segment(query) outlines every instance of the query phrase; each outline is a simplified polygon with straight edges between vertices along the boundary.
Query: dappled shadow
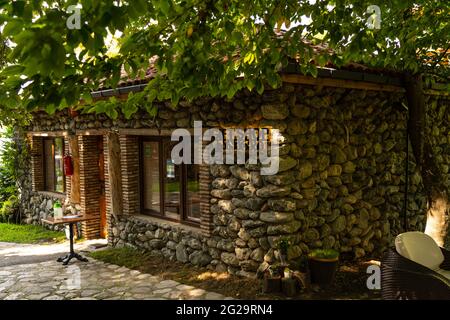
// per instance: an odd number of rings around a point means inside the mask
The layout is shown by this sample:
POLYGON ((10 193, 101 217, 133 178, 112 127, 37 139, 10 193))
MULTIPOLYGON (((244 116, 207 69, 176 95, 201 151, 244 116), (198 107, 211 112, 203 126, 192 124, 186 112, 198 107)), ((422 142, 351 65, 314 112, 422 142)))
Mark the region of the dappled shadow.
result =
MULTIPOLYGON (((115 253, 113 248, 107 258, 100 259, 106 262, 122 265, 169 280, 174 280, 184 284, 210 291, 217 292, 227 296, 239 299, 286 299, 284 295, 270 294, 265 294, 262 290, 262 281, 255 278, 240 277, 223 272, 216 272, 203 268, 175 261, 169 261, 163 257, 155 256, 137 251, 129 250, 115 253)), ((297 296, 288 299, 379 299, 380 295, 378 291, 372 291, 367 289, 366 283, 368 275, 366 271, 368 263, 346 263, 341 265, 334 284, 326 290, 312 291, 306 292, 303 289, 297 296)))

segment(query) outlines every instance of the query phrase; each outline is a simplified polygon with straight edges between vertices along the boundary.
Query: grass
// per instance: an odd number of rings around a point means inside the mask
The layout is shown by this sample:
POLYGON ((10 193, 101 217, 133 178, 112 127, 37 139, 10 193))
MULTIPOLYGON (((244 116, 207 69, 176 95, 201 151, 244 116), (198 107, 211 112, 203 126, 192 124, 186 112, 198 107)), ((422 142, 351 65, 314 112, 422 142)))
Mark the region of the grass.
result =
POLYGON ((164 279, 174 280, 184 284, 190 285, 207 290, 242 299, 249 299, 262 298, 259 281, 255 279, 242 278, 230 275, 226 273, 217 273, 203 268, 181 263, 177 261, 170 261, 161 257, 155 256, 143 251, 138 250, 127 247, 122 248, 112 248, 91 252, 89 255, 93 258, 109 263, 114 264, 158 276, 164 279))
POLYGON ((65 240, 65 234, 62 232, 51 231, 44 228, 40 226, 30 225, 22 225, 14 224, 0 223, 0 242, 28 243, 33 244, 37 243, 56 242, 60 242, 65 240))
POLYGON ((107 249, 91 252, 90 255, 94 258, 108 263, 115 264, 126 267, 132 269, 136 269, 142 266, 143 262, 150 258, 150 254, 140 252, 137 250, 130 248, 125 247, 123 248, 117 248, 107 249))
MULTIPOLYGON (((273 294, 266 294, 262 293, 262 281, 257 279, 234 276, 227 273, 221 273, 212 271, 191 265, 165 259, 161 257, 151 255, 147 252, 125 247, 123 248, 110 248, 89 253, 91 257, 108 263, 114 264, 158 276, 164 279, 174 280, 178 282, 239 299, 257 299, 261 300, 274 299, 285 299, 284 296, 273 294)), ((379 299, 379 292, 368 291, 365 283, 367 278, 366 270, 366 266, 354 263, 350 266, 346 265, 341 265, 340 270, 337 275, 335 284, 327 290, 318 292, 302 292, 292 299, 379 299)))

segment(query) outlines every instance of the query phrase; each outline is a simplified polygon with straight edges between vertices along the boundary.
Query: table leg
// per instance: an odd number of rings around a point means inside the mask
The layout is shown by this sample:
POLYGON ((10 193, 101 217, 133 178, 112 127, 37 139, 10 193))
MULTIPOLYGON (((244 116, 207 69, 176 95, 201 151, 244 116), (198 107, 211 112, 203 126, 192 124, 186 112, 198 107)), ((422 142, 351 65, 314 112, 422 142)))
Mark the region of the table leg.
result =
POLYGON ((66 256, 58 258, 57 260, 58 262, 62 262, 63 265, 67 265, 73 257, 79 260, 84 262, 88 262, 88 259, 83 257, 80 255, 74 252, 73 243, 73 223, 69 223, 70 251, 66 256))
POLYGON ((74 254, 73 245, 73 223, 69 223, 69 229, 70 245, 70 255, 73 255, 74 254))
POLYGON ((69 256, 69 254, 65 254, 67 255, 58 258, 57 261, 58 262, 62 262, 68 258, 69 256))

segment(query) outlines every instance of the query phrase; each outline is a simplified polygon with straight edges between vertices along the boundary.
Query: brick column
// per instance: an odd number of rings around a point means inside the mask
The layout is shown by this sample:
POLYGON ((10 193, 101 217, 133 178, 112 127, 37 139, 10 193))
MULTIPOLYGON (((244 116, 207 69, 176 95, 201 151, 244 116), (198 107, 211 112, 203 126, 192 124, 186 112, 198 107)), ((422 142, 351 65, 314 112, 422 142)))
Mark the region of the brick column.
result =
POLYGON ((210 211, 210 191, 211 179, 209 169, 209 165, 200 165, 199 175, 200 183, 200 225, 202 232, 205 236, 211 236, 213 227, 212 215, 210 211))
POLYGON ((122 188, 122 196, 123 194, 122 202, 123 214, 130 215, 140 213, 140 204, 139 181, 139 140, 137 136, 121 135, 119 139, 120 143, 120 153, 122 188))
MULTIPOLYGON (((71 177, 65 176, 65 190, 66 198, 70 200, 71 190, 71 177)), ((70 154, 70 144, 69 137, 65 136, 64 139, 64 155, 69 154, 70 154)))
POLYGON ((95 216, 99 218, 88 221, 82 223, 82 229, 83 237, 87 239, 100 238, 100 210, 99 199, 100 195, 99 168, 98 162, 99 158, 97 143, 98 143, 98 136, 78 136, 79 152, 79 162, 80 184, 80 199, 81 213, 90 216, 95 216))
POLYGON ((35 192, 44 190, 44 183, 43 160, 43 137, 32 136, 30 139, 30 150, 31 162, 32 184, 32 190, 35 192))
POLYGON ((108 240, 108 244, 113 244, 109 241, 112 240, 112 235, 111 212, 111 201, 110 197, 111 195, 110 188, 109 169, 108 148, 108 144, 107 135, 104 135, 103 138, 104 163, 104 170, 105 176, 104 176, 106 204, 106 210, 107 230, 108 234, 107 238, 108 240))

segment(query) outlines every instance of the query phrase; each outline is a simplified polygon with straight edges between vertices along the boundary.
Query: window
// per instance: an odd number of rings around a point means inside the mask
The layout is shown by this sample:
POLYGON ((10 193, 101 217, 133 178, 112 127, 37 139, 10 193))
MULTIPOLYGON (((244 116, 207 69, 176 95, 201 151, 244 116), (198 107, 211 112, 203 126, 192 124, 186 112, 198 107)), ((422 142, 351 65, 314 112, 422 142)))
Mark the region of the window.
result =
POLYGON ((145 213, 173 220, 186 222, 187 223, 198 224, 200 220, 199 170, 199 166, 187 164, 175 165, 171 159, 171 154, 172 146, 178 142, 171 142, 169 137, 146 137, 141 140, 140 148, 141 168, 141 203, 145 213))
POLYGON ((63 138, 45 138, 43 142, 44 166, 44 190, 53 192, 64 193, 65 191, 65 183, 63 169, 64 143, 63 138))

